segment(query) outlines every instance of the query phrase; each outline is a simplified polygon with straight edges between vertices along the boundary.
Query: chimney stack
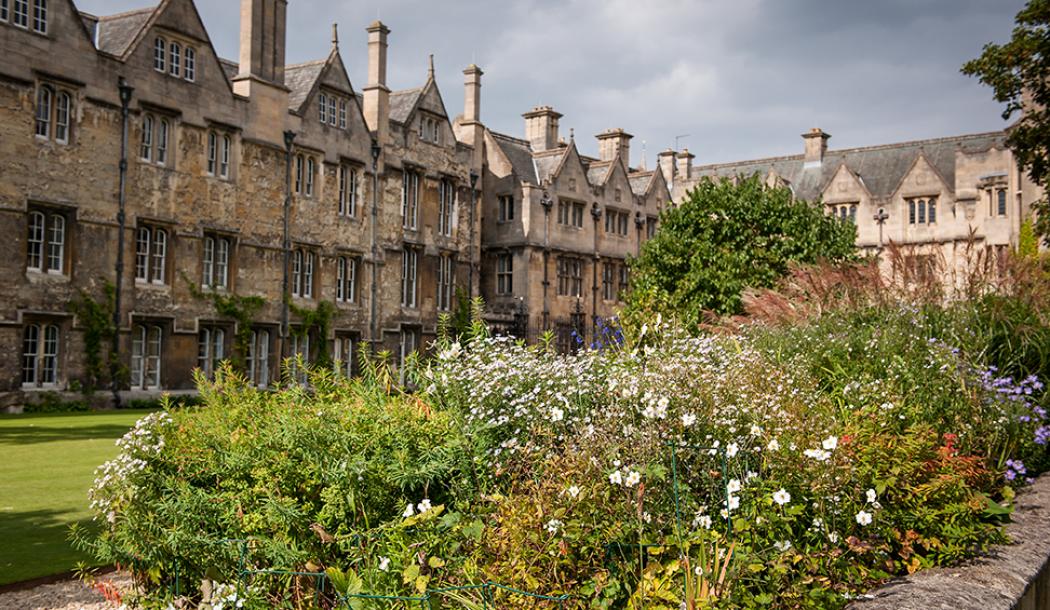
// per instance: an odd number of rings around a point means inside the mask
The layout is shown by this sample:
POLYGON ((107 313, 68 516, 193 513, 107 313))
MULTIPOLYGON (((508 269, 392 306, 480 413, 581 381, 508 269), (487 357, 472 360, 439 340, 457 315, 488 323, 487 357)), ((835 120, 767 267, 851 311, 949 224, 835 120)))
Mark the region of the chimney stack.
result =
POLYGON ((688 180, 691 178, 692 162, 695 157, 687 148, 676 154, 676 172, 684 180, 688 180))
POLYGON ((286 20, 287 0, 242 0, 241 5, 240 50, 238 80, 254 79, 281 86, 284 85, 286 20))
POLYGON ((481 85, 481 77, 484 73, 476 64, 471 64, 462 72, 465 76, 465 99, 463 120, 467 123, 480 122, 481 85))
POLYGON ((390 31, 384 24, 377 20, 366 28, 368 35, 368 83, 363 90, 365 119, 369 129, 375 133, 376 139, 381 146, 387 142, 389 129, 390 91, 386 84, 387 60, 387 38, 390 31))
POLYGON ((675 152, 670 148, 658 153, 658 165, 660 170, 669 189, 671 189, 674 182, 675 172, 675 152))
POLYGON ((805 144, 804 168, 820 167, 827 149, 827 141, 831 136, 820 129, 814 126, 809 132, 802 134, 805 144))
POLYGON ((525 119, 526 125, 526 130, 525 138, 530 141, 534 152, 540 152, 555 148, 558 144, 558 121, 563 115, 555 111, 549 106, 540 106, 522 115, 525 119))
POLYGON ((604 131, 596 136, 599 142, 599 157, 601 161, 611 161, 619 154, 624 164, 625 168, 629 170, 630 166, 630 140, 634 137, 620 128, 615 128, 604 131))

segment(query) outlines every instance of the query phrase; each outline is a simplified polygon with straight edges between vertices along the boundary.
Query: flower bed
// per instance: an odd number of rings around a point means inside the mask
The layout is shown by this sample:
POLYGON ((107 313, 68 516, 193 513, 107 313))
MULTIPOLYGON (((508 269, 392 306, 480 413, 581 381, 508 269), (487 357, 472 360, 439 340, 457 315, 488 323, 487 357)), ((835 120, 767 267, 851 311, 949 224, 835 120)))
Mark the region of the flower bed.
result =
POLYGON ((147 589, 141 603, 167 604, 177 573, 184 583, 209 578, 238 584, 246 606, 328 607, 343 598, 354 605, 391 606, 361 595, 397 596, 461 606, 638 608, 719 607, 836 608, 890 576, 954 562, 1002 541, 1014 489, 1046 466, 1046 390, 1037 377, 989 368, 966 316, 946 308, 869 308, 829 314, 793 327, 749 327, 735 334, 691 337, 657 319, 635 330, 606 334, 607 343, 571 357, 505 340, 477 337, 467 346, 443 341, 434 359, 412 371, 420 391, 412 396, 394 393, 385 367, 370 363, 364 380, 346 381, 321 371, 312 378, 313 391, 256 392, 231 374, 201 388, 206 408, 179 409, 143 422, 124 442, 119 460, 104 467, 92 495, 95 512, 110 525, 98 539, 80 538, 103 559, 132 566, 147 589), (327 575, 323 578, 256 573, 272 568, 327 575))

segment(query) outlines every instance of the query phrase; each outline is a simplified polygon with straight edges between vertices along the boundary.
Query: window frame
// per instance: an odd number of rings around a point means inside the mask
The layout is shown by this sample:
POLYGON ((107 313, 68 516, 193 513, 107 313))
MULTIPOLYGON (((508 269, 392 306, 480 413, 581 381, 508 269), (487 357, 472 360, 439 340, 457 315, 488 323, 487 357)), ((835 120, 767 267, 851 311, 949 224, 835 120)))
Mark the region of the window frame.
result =
POLYGON ((230 288, 229 282, 230 276, 230 263, 233 246, 232 240, 227 236, 216 233, 205 233, 202 239, 202 252, 201 256, 202 264, 201 286, 215 290, 225 290, 230 288))
POLYGON ((414 309, 418 307, 418 273, 419 249, 413 246, 406 246, 402 249, 401 306, 404 308, 414 309))
POLYGON ((69 265, 68 261, 70 220, 67 212, 44 207, 30 206, 27 211, 26 230, 27 247, 25 260, 27 272, 58 276, 66 276, 69 265), (34 219, 40 219, 40 224, 35 231, 34 219), (37 264, 32 264, 35 258, 37 264))
POLYGON ((357 281, 359 269, 359 261, 358 257, 347 255, 342 255, 337 258, 336 289, 336 301, 340 303, 353 304, 357 303, 358 290, 357 281))
POLYGON ((48 26, 47 21, 47 13, 48 11, 47 0, 33 0, 32 23, 32 31, 42 35, 47 35, 48 26))
POLYGON ((55 102, 55 88, 51 85, 47 83, 39 83, 36 98, 35 135, 36 137, 43 140, 50 140, 53 132, 52 127, 53 125, 52 118, 55 102))
POLYGON ((168 258, 170 247, 170 232, 167 228, 150 224, 141 224, 136 228, 135 251, 135 283, 141 285, 156 285, 163 286, 168 284, 167 275, 170 266, 168 258))
POLYGON ((169 68, 168 75, 177 79, 182 77, 181 71, 182 61, 182 44, 176 40, 172 40, 169 44, 169 60, 168 62, 169 68))
POLYGON ((498 207, 497 222, 500 223, 512 222, 515 218, 515 199, 512 193, 507 195, 498 195, 498 207))
POLYGON ((497 255, 496 268, 496 294, 502 296, 513 295, 513 253, 501 253, 497 255))
POLYGON ((447 178, 442 178, 439 182, 439 193, 438 224, 437 229, 438 235, 446 237, 451 237, 453 233, 453 229, 455 206, 455 186, 451 180, 447 178))
POLYGON ((359 185, 357 168, 343 162, 339 167, 338 186, 339 186, 338 199, 338 215, 354 219, 357 215, 358 183, 359 185))
POLYGON ((183 73, 184 80, 191 82, 196 82, 196 51, 194 47, 190 46, 184 46, 183 53, 184 62, 183 73))
POLYGON ((419 172, 407 168, 403 170, 402 207, 402 229, 417 230, 418 225, 419 191, 420 176, 419 172))
POLYGON ((63 345, 62 330, 57 321, 47 320, 32 320, 23 326, 21 352, 21 388, 26 389, 54 388, 59 386, 63 345), (30 338, 31 331, 34 338, 30 338))
POLYGON ((247 375, 249 382, 257 388, 263 389, 269 386, 271 374, 270 365, 270 340, 271 334, 269 328, 253 328, 249 339, 247 359, 248 369, 247 375))
POLYGON ((167 74, 167 42, 162 36, 156 36, 154 42, 154 50, 153 67, 155 71, 167 74))
POLYGON ((161 356, 163 352, 164 334, 164 329, 161 324, 148 321, 133 324, 130 374, 130 387, 134 390, 156 390, 162 387, 163 360, 161 356))
POLYGON ((436 292, 437 310, 444 312, 450 311, 452 307, 455 283, 455 255, 452 253, 442 253, 438 258, 438 268, 436 292))

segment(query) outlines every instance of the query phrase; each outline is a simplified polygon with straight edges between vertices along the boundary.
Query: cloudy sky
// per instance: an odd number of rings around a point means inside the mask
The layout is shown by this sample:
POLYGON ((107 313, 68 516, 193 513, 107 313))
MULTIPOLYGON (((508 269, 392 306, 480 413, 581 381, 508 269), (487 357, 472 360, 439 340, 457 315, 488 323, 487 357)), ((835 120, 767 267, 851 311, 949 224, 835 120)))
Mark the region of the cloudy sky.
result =
MULTIPOLYGON (((289 0, 288 63, 325 57, 330 46, 331 22, 339 23, 340 47, 356 90, 366 85, 366 26, 378 16, 391 28, 388 84, 394 89, 419 86, 425 79, 427 54, 434 53, 439 85, 451 116, 462 112, 462 68, 473 62, 483 67, 482 118, 493 130, 523 136, 521 113, 536 105, 550 105, 565 115, 561 124, 565 137, 573 127, 583 153, 597 154, 595 134, 608 127, 622 127, 633 134, 632 163, 639 164, 644 141, 650 168, 657 152, 678 143, 694 152, 698 164, 802 152, 801 132, 817 125, 832 134, 832 149, 1000 129, 1005 125, 988 89, 958 72, 961 63, 979 54, 984 42, 1008 40, 1014 17, 1024 0, 476 0, 289 0)), ((198 0, 197 5, 220 56, 237 59, 239 0, 198 0)), ((100 15, 146 6, 152 0, 75 0, 79 9, 100 15)))

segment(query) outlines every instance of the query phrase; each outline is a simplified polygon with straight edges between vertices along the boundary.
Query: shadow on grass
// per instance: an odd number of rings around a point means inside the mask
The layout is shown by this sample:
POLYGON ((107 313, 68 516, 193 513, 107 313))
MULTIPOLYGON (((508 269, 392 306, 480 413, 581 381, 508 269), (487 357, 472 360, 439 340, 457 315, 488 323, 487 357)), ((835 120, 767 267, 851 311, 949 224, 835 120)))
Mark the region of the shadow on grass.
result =
POLYGON ((120 424, 99 424, 83 426, 74 425, 57 427, 34 425, 23 425, 13 426, 7 425, 0 427, 0 444, 22 445, 62 441, 70 441, 96 439, 103 440, 120 438, 132 427, 128 424, 120 424))
MULTIPOLYGON (((0 578, 0 585, 66 572, 73 569, 81 562, 94 563, 88 554, 74 548, 68 537, 71 521, 67 512, 40 510, 36 511, 12 512, 4 511, 0 512, 0 578)), ((95 527, 94 523, 85 519, 81 524, 87 527, 95 527)))

